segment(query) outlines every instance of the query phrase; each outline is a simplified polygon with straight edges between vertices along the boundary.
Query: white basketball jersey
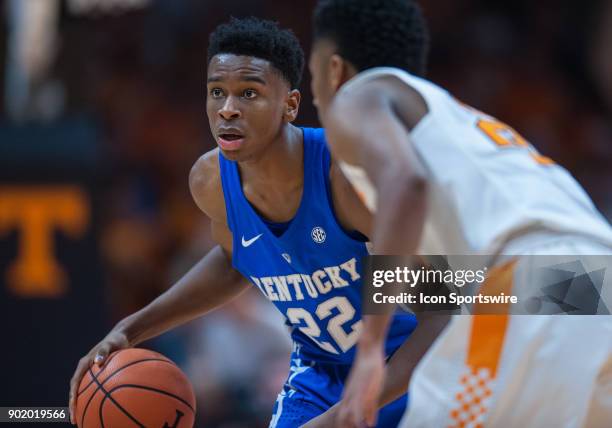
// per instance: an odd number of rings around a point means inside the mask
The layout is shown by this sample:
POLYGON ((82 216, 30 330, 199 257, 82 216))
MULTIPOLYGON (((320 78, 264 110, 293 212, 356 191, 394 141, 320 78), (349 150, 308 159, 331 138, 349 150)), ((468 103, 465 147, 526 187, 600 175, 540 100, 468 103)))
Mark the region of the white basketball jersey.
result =
MULTIPOLYGON (((424 254, 496 254, 509 240, 531 232, 574 233, 585 235, 607 244, 612 244, 612 230, 583 189, 566 170, 540 154, 513 129, 490 116, 462 104, 437 85, 399 69, 386 67, 367 70, 357 75, 341 88, 341 92, 350 91, 371 79, 383 76, 394 76, 420 93, 428 107, 428 112, 410 133, 410 139, 428 174, 429 186, 428 212, 419 252, 424 254)), ((377 200, 374 188, 361 168, 341 163, 343 172, 363 197, 372 212, 376 209, 377 200)))

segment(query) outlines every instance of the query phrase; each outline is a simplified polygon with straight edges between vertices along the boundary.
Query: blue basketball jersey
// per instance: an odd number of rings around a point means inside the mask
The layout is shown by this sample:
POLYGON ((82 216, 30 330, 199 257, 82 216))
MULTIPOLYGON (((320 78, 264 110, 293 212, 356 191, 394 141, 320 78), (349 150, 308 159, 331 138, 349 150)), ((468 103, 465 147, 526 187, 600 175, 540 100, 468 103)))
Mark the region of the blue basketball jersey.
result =
MULTIPOLYGON (((330 155, 326 145, 323 129, 303 128, 304 178, 302 199, 296 214, 284 231, 273 233, 270 224, 260 217, 243 194, 238 165, 219 154, 220 170, 229 226, 233 234, 233 266, 254 284, 282 313, 291 329, 292 338, 301 348, 301 357, 315 361, 350 364, 354 357, 355 347, 361 328, 361 272, 362 258, 368 254, 365 243, 348 235, 337 222, 333 210, 329 180, 330 155)), ((417 326, 416 318, 409 314, 397 314, 390 328, 386 348, 388 355, 395 351, 417 326)))

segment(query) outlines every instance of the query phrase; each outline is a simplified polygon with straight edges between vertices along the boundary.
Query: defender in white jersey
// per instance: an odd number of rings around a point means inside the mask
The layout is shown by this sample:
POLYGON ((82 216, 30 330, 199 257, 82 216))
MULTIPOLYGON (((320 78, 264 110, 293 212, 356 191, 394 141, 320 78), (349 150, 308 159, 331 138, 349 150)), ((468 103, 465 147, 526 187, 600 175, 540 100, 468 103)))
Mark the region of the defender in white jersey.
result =
MULTIPOLYGON (((577 182, 563 168, 541 154, 511 127, 454 99, 447 91, 418 76, 424 74, 427 40, 426 29, 417 4, 409 0, 320 0, 314 15, 315 39, 309 65, 315 102, 333 154, 367 206, 375 213, 375 231, 385 229, 385 223, 402 216, 410 227, 397 236, 394 248, 398 254, 488 254, 490 270, 484 286, 523 296, 537 280, 532 269, 522 262, 527 255, 575 255, 588 266, 586 255, 612 255, 612 229, 577 182)), ((557 316, 477 315, 455 317, 413 372, 409 392, 409 408, 402 427, 612 427, 612 321, 610 316, 557 316)), ((378 338, 384 337, 388 317, 380 317, 363 331, 357 359, 337 417, 337 426, 350 427, 373 423, 381 383, 390 381, 391 375, 385 376, 378 338)))

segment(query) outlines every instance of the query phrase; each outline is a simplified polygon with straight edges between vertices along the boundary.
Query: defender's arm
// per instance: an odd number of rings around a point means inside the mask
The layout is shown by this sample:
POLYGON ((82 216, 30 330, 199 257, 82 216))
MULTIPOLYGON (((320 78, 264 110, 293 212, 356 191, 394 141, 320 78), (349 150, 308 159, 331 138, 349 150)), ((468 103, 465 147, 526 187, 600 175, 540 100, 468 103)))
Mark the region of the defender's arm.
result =
MULTIPOLYGON (((390 94, 392 88, 387 80, 375 81, 349 92, 337 95, 325 120, 328 143, 335 158, 364 170, 370 185, 363 188, 356 187, 358 194, 370 191, 372 186, 375 192, 376 206, 372 238, 375 254, 392 255, 412 255, 416 253, 425 219, 427 186, 425 170, 411 144, 408 129, 398 115, 390 94)), ((364 325, 358 345, 357 357, 346 388, 338 419, 347 426, 359 424, 364 418, 369 425, 375 424, 379 396, 382 388, 384 372, 384 342, 394 307, 389 306, 383 315, 363 315, 364 325)), ((401 383, 386 381, 383 401, 407 385, 407 378, 403 375, 401 383)), ((425 350, 433 340, 431 336, 423 341, 425 350)), ((409 341, 398 352, 406 352, 409 341)), ((411 372, 413 365, 409 365, 404 372, 411 372)), ((419 359, 424 351, 415 353, 419 359)))

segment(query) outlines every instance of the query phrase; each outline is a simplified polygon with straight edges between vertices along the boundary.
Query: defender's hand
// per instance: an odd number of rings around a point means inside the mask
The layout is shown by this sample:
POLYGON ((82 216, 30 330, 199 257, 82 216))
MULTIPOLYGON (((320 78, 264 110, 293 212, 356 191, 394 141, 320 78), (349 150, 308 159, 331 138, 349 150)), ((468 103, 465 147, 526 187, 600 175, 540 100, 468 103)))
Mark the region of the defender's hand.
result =
POLYGON ((385 373, 385 358, 382 349, 377 348, 369 350, 359 350, 344 390, 337 414, 335 426, 339 428, 354 428, 375 427, 377 420, 379 396, 382 390, 385 373))
POLYGON ((80 383, 83 376, 88 369, 92 364, 96 364, 102 366, 109 354, 115 351, 128 348, 129 344, 128 340, 124 333, 113 330, 86 355, 80 359, 70 383, 69 408, 70 418, 71 424, 76 424, 75 414, 77 394, 80 383))

